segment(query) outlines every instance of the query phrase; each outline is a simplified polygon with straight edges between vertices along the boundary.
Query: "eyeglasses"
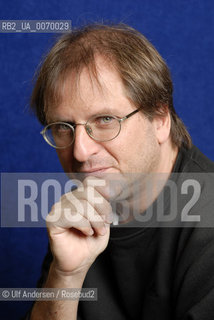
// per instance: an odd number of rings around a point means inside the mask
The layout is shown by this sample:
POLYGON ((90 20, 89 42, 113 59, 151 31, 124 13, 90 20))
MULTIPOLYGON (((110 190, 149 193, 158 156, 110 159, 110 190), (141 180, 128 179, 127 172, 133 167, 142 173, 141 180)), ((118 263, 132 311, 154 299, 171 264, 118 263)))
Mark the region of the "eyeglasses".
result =
POLYGON ((49 124, 40 132, 47 143, 51 146, 57 149, 63 149, 68 147, 74 143, 75 137, 75 129, 77 125, 83 125, 87 133, 93 140, 101 142, 105 142, 110 141, 116 138, 119 134, 121 130, 121 123, 135 114, 141 110, 139 108, 122 118, 116 116, 104 114, 105 115, 96 115, 91 118, 85 123, 77 123, 75 124, 67 122, 56 122, 49 124))

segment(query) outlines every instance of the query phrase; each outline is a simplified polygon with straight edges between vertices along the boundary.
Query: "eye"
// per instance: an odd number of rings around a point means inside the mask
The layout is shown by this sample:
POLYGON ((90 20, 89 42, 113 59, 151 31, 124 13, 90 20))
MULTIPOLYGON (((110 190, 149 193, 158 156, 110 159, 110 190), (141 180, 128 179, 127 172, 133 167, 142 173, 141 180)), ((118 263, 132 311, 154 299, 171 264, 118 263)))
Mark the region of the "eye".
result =
POLYGON ((57 124, 56 124, 52 126, 51 127, 52 133, 56 135, 66 134, 70 132, 71 132, 72 129, 67 125, 69 124, 63 123, 59 123, 57 124))
POLYGON ((57 131, 65 131, 70 130, 70 127, 66 124, 61 123, 63 124, 58 124, 57 129, 57 131))
POLYGON ((70 128, 67 124, 61 123, 63 124, 59 124, 59 130, 70 130, 70 128))
POLYGON ((96 124, 104 125, 105 124, 109 124, 113 121, 116 120, 112 117, 107 115, 105 116, 101 116, 96 118, 95 121, 96 119, 96 124))
POLYGON ((112 121, 114 118, 110 116, 105 116, 104 118, 103 116, 103 121, 104 123, 108 123, 112 121))

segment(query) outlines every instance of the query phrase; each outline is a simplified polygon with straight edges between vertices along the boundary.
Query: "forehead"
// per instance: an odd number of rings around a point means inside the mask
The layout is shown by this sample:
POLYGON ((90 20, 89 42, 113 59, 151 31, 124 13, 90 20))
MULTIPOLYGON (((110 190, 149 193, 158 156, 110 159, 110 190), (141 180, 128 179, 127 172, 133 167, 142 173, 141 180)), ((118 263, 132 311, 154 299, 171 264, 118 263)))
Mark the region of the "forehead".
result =
POLYGON ((120 77, 115 68, 105 59, 101 57, 96 57, 96 68, 94 73, 90 68, 84 67, 80 73, 73 71, 66 77, 60 88, 60 102, 55 107, 49 108, 48 115, 52 118, 70 118, 79 117, 82 119, 94 115, 95 113, 110 112, 117 111, 119 114, 126 106, 131 104, 126 96, 126 92, 120 77))

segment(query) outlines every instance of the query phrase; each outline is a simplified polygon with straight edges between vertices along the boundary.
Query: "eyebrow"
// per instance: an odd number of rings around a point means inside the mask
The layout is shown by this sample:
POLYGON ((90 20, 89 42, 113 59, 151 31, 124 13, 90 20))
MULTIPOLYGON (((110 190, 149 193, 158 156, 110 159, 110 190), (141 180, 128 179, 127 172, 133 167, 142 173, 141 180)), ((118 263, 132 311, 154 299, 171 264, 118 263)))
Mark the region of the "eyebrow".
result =
MULTIPOLYGON (((86 121, 91 118, 95 116, 106 115, 112 115, 120 117, 122 116, 118 115, 118 109, 109 109, 105 108, 101 110, 101 111, 93 113, 94 114, 89 115, 86 121)), ((49 123, 60 122, 64 122, 74 124, 76 123, 72 120, 66 117, 67 118, 55 117, 49 117, 48 122, 49 123)))

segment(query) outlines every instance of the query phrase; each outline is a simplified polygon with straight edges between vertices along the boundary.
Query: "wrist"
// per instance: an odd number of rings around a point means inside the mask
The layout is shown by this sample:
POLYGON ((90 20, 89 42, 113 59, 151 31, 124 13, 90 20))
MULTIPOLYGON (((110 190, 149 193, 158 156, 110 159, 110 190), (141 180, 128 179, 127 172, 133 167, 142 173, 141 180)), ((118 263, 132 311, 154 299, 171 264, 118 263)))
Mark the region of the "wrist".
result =
POLYGON ((88 271, 88 268, 85 269, 83 268, 77 270, 71 271, 64 271, 59 268, 58 267, 54 260, 50 267, 49 273, 47 281, 46 286, 52 287, 63 288, 69 287, 78 288, 82 287, 83 282, 88 271))

